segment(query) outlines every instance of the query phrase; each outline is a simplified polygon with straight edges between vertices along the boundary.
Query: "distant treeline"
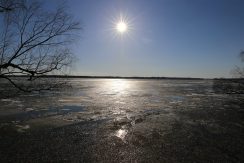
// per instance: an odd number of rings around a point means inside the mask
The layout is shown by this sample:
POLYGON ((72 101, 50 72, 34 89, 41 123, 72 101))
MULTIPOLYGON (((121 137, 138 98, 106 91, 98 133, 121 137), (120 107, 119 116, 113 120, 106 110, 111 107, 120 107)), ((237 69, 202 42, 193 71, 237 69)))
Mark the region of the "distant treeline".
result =
POLYGON ((244 94, 244 79, 242 78, 236 78, 234 79, 213 79, 213 90, 216 92, 214 93, 227 94, 244 94))
MULTIPOLYGON (((240 82, 240 81, 243 82, 244 80, 244 78, 212 78, 203 78, 185 77, 149 77, 133 76, 129 77, 117 76, 86 76, 68 75, 44 75, 36 77, 39 78, 99 78, 104 79, 102 78, 115 79, 171 79, 188 80, 212 80, 221 81, 225 81, 240 82)), ((8 77, 29 77, 31 76, 25 75, 9 75, 8 77)))
MULTIPOLYGON (((109 79, 171 79, 188 80, 202 80, 205 78, 199 78, 183 77, 136 77, 138 76, 132 77, 134 76, 130 77, 114 76, 79 76, 63 75, 44 75, 42 76, 38 76, 39 79, 39 77, 42 78, 96 78, 101 79, 99 78, 104 79, 102 78, 109 79)), ((8 77, 27 77, 27 78, 30 76, 22 75, 13 75, 8 77)))

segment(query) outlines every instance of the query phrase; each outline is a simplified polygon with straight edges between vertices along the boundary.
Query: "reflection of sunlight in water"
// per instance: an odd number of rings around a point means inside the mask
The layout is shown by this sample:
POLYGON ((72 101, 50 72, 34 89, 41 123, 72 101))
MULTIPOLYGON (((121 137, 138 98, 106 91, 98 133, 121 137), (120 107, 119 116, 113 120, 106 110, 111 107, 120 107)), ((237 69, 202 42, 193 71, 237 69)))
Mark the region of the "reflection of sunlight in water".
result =
POLYGON ((115 136, 123 140, 124 140, 125 137, 128 131, 124 129, 118 129, 120 130, 116 131, 115 136))
POLYGON ((130 85, 129 84, 128 80, 124 79, 111 79, 113 80, 109 80, 106 84, 106 88, 107 86, 109 91, 110 90, 112 92, 122 92, 129 88, 130 85))
POLYGON ((30 128, 30 126, 28 125, 16 125, 18 133, 19 132, 24 132, 30 128))
MULTIPOLYGON (((130 91, 128 90, 132 87, 130 87, 130 82, 128 80, 124 79, 110 79, 112 80, 107 80, 105 85, 104 86, 104 87, 108 93, 109 94, 115 95, 119 95, 119 96, 114 96, 113 100, 118 103, 119 102, 124 98, 120 96, 121 95, 125 94, 130 91)), ((122 129, 117 130, 114 135, 119 138, 123 141, 124 141, 126 134, 127 136, 128 130, 122 128, 122 129)), ((113 114, 119 114, 117 115, 125 114, 125 111, 118 107, 117 109, 116 106, 113 110, 113 114)))

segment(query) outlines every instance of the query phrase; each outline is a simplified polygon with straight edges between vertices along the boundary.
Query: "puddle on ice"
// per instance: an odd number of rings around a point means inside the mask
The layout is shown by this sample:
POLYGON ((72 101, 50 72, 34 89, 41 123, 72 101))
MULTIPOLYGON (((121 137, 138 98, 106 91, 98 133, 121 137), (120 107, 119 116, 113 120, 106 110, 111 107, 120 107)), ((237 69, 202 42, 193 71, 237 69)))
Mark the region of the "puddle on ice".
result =
POLYGON ((2 102, 9 102, 13 100, 10 99, 1 99, 2 102))
POLYGON ((61 102, 73 102, 75 100, 69 99, 61 99, 57 101, 61 102))
POLYGON ((24 132, 30 128, 30 126, 28 125, 16 125, 18 133, 19 132, 24 132))
POLYGON ((60 110, 66 111, 70 111, 72 109, 67 109, 65 108, 60 110))
POLYGON ((25 108, 25 111, 33 111, 35 109, 31 108, 25 108))
POLYGON ((128 130, 124 129, 120 129, 116 131, 115 136, 123 140, 124 140, 124 139, 128 132, 128 130))
POLYGON ((39 110, 30 111, 29 114, 32 117, 45 117, 59 115, 63 115, 73 112, 83 112, 84 110, 84 108, 80 106, 65 105, 65 106, 58 108, 54 108, 39 110))
POLYGON ((16 103, 20 103, 22 102, 17 100, 11 99, 1 99, 2 102, 7 102, 16 103))
POLYGON ((70 113, 79 112, 83 112, 85 111, 84 107, 80 106, 66 105, 58 107, 51 108, 53 107, 40 109, 32 108, 26 108, 25 107, 24 112, 13 114, 7 118, 11 121, 25 121, 31 119, 42 118, 54 116, 61 115, 65 115, 70 113))
POLYGON ((179 103, 183 101, 184 99, 184 97, 180 96, 170 96, 166 97, 170 100, 170 103, 179 103))

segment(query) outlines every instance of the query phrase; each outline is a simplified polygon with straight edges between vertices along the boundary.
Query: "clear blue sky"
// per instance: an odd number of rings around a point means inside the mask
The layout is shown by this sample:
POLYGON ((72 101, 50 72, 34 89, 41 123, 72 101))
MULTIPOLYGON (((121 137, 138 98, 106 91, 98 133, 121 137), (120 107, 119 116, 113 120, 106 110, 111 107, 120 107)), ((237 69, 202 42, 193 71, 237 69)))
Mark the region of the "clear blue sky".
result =
POLYGON ((82 37, 74 46, 74 51, 78 59, 75 64, 74 70, 73 74, 82 75, 107 75, 130 76, 167 76, 190 77, 204 77, 208 78, 217 77, 230 77, 230 70, 236 65, 241 64, 238 58, 238 54, 244 47, 244 0, 67 0, 70 11, 77 20, 81 21, 83 26, 82 37), (127 18, 128 24, 131 28, 128 33, 120 37, 115 29, 112 29, 117 21, 119 21, 120 14, 127 18))

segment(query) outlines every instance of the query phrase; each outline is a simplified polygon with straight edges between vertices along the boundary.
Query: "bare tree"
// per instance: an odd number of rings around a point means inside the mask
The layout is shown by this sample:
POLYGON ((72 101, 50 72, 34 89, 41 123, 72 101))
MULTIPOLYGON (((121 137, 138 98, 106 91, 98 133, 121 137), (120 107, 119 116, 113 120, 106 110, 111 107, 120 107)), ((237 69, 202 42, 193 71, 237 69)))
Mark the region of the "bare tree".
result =
POLYGON ((67 67, 70 66, 72 59, 72 54, 70 50, 70 43, 73 42, 77 32, 80 28, 79 23, 74 21, 72 17, 65 10, 64 6, 58 8, 54 11, 50 12, 43 9, 43 5, 39 2, 14 0, 11 1, 7 0, 0 0, 0 26, 1 24, 0 33, 0 78, 5 78, 16 87, 24 91, 30 91, 29 87, 24 87, 13 80, 11 76, 16 75, 23 75, 28 76, 29 82, 34 81, 42 76, 46 74, 58 74, 67 67))
MULTIPOLYGON (((234 78, 235 77, 240 78, 244 78, 244 67, 236 66, 231 72, 234 78)), ((242 63, 244 64, 244 51, 241 51, 239 55, 240 58, 242 63)))
POLYGON ((22 8, 24 3, 22 2, 24 1, 18 0, 20 1, 14 0, 9 1, 11 0, 1 0, 0 3, 0 13, 2 12, 6 12, 13 11, 13 10, 18 8, 22 8))

